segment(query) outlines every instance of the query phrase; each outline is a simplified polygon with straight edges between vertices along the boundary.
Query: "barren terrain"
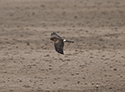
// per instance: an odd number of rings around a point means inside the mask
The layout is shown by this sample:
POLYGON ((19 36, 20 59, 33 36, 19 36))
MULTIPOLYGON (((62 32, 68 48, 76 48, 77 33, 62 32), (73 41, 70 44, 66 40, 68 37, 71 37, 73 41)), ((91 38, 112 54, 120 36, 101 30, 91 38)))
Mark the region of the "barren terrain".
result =
POLYGON ((125 92, 125 0, 0 0, 0 92, 125 92), (54 48, 54 43, 50 39, 50 33, 55 32, 63 38, 74 41, 76 43, 65 43, 64 50, 64 55, 57 53, 54 48))

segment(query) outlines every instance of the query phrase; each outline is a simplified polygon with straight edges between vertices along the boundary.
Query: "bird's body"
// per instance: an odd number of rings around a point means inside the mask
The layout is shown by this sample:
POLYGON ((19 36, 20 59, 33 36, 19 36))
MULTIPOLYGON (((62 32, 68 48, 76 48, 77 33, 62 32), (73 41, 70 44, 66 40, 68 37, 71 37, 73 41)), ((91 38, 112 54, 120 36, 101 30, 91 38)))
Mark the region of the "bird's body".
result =
POLYGON ((73 41, 69 41, 65 39, 63 39, 58 35, 54 32, 51 34, 51 38, 49 38, 53 41, 54 41, 55 50, 59 53, 62 54, 64 54, 63 49, 64 45, 64 41, 65 42, 75 43, 73 41))

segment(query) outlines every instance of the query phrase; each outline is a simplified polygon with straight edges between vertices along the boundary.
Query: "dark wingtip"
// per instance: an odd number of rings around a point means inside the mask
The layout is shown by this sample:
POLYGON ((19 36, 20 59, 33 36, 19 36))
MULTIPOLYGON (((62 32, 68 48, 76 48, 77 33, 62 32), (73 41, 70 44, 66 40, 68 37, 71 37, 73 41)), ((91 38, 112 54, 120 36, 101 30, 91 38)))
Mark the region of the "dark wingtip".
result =
POLYGON ((64 55, 64 53, 61 54, 64 55))
POLYGON ((57 51, 58 53, 64 55, 64 53, 62 52, 57 51))
POLYGON ((52 35, 57 34, 54 32, 52 33, 50 34, 52 35))
POLYGON ((57 52, 59 53, 63 55, 65 54, 62 52, 57 52))

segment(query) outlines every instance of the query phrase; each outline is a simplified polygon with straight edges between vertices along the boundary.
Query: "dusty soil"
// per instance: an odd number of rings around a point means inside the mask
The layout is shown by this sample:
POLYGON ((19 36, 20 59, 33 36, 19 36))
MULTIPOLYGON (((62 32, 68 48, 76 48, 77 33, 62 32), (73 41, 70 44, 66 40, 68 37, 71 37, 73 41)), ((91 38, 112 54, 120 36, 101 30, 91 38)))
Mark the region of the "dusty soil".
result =
POLYGON ((125 0, 0 0, 0 92, 125 92, 125 0), (54 49, 54 44, 50 40, 50 33, 55 32, 64 38, 75 41, 75 43, 66 43, 64 47, 64 55, 58 54, 54 49))

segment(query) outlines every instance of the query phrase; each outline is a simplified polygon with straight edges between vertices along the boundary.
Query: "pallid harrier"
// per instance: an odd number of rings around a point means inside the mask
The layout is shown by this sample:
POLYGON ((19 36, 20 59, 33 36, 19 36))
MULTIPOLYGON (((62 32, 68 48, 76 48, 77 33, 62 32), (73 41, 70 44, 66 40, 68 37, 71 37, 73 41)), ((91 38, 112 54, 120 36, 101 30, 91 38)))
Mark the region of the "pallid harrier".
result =
POLYGON ((51 36, 50 40, 54 41, 55 50, 59 53, 61 54, 65 54, 63 52, 64 42, 66 42, 75 43, 73 41, 69 41, 65 39, 63 39, 58 35, 54 32, 50 34, 52 35, 51 36))

